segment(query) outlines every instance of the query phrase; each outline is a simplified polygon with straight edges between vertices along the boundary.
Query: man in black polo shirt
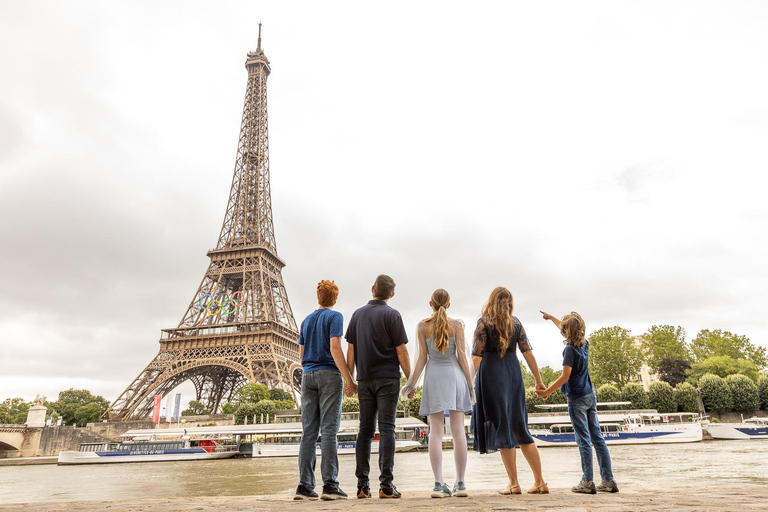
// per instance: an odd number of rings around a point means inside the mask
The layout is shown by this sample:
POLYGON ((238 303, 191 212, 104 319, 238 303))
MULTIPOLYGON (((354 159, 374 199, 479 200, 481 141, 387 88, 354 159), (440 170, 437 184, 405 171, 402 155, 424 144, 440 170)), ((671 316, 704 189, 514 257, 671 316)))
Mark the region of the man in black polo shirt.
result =
POLYGON ((407 379, 410 375, 410 362, 406 346, 408 341, 404 326, 399 312, 387 305, 387 301, 394 296, 395 282, 390 276, 379 275, 372 288, 373 299, 366 305, 356 310, 352 316, 345 336, 348 343, 347 362, 351 372, 357 371, 360 423, 356 446, 356 476, 358 480, 357 498, 371 498, 369 478, 371 446, 375 431, 377 414, 380 437, 379 446, 380 487, 379 498, 401 498, 393 483, 393 474, 395 447, 395 422, 400 383, 400 366, 407 379))

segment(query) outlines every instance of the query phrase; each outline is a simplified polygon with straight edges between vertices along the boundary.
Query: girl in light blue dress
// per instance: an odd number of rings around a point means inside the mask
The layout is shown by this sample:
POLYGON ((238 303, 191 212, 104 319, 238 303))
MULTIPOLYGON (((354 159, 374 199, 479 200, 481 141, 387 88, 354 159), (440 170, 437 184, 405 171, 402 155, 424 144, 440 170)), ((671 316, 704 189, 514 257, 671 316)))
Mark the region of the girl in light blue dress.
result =
POLYGON ((409 398, 413 397, 422 372, 426 368, 421 399, 420 414, 428 417, 430 427, 429 446, 430 459, 435 479, 435 485, 431 495, 435 498, 455 496, 468 497, 464 480, 467 457, 467 441, 464 427, 465 413, 471 412, 473 399, 472 378, 464 338, 464 323, 447 317, 446 309, 450 306, 450 297, 447 291, 439 289, 433 293, 430 305, 433 310, 432 316, 419 323, 417 333, 417 361, 413 372, 402 393, 409 398), (444 482, 442 472, 442 442, 446 410, 449 414, 456 470, 456 479, 452 492, 444 482))

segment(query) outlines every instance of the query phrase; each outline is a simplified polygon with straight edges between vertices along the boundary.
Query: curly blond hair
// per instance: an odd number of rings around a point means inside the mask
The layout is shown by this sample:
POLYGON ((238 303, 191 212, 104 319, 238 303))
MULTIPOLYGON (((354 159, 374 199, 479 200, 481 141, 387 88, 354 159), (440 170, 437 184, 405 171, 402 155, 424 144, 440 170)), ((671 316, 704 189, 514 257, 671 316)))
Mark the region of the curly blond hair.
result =
POLYGON ((577 313, 572 311, 572 312, 562 317, 560 330, 565 339, 565 343, 572 345, 577 348, 586 345, 585 335, 586 327, 583 318, 577 313))

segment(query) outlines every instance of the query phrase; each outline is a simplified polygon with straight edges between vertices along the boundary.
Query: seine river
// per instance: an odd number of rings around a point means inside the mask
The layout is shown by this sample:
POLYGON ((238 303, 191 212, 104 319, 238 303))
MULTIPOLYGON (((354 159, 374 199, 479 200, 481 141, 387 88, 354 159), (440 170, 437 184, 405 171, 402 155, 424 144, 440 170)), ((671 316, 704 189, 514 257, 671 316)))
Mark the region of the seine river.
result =
MULTIPOLYGON (((0 503, 90 500, 129 500, 138 497, 177 497, 203 495, 231 496, 257 494, 292 494, 297 484, 297 458, 273 458, 269 459, 235 459, 216 461, 203 461, 111 464, 84 466, 60 466, 52 465, 0 467, 0 503)), ((619 486, 656 488, 683 485, 758 483, 768 484, 768 440, 746 440, 742 441, 716 441, 684 444, 611 446, 614 473, 619 486)), ((581 477, 578 450, 574 447, 540 449, 545 477, 551 487, 564 488, 576 484, 581 477)), ((431 490, 433 480, 427 452, 396 454, 395 483, 401 491, 431 490)), ((502 489, 507 482, 499 454, 481 455, 469 451, 466 481, 468 489, 502 489)), ((342 489, 353 493, 355 489, 354 455, 340 456, 340 481, 342 489)), ((518 466, 521 483, 525 489, 532 484, 532 476, 521 454, 518 450, 518 466)), ((452 451, 443 451, 444 476, 447 482, 452 485, 454 476, 452 451)), ((373 454, 372 468, 378 468, 373 454)))

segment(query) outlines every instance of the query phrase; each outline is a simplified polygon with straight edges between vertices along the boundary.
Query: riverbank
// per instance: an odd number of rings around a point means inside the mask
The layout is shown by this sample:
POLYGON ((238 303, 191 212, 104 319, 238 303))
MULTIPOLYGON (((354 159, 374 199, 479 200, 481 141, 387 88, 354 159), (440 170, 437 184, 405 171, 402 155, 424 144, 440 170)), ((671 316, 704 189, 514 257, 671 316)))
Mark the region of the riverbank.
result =
POLYGON ((652 489, 640 488, 622 488, 619 494, 581 495, 564 488, 554 489, 547 495, 526 495, 502 496, 491 490, 472 491, 470 498, 431 499, 426 492, 404 492, 401 500, 381 500, 376 498, 363 500, 351 499, 332 502, 312 501, 293 501, 291 494, 260 496, 171 498, 110 501, 88 501, 0 505, 0 512, 27 512, 31 509, 49 512, 87 512, 107 509, 111 512, 138 512, 151 511, 174 512, 244 512, 282 510, 287 512, 334 511, 363 510, 367 511, 392 510, 418 511, 429 510, 496 511, 500 510, 521 511, 638 511, 739 511, 764 510, 768 499, 768 490, 765 485, 748 484, 739 486, 687 486, 652 489))

